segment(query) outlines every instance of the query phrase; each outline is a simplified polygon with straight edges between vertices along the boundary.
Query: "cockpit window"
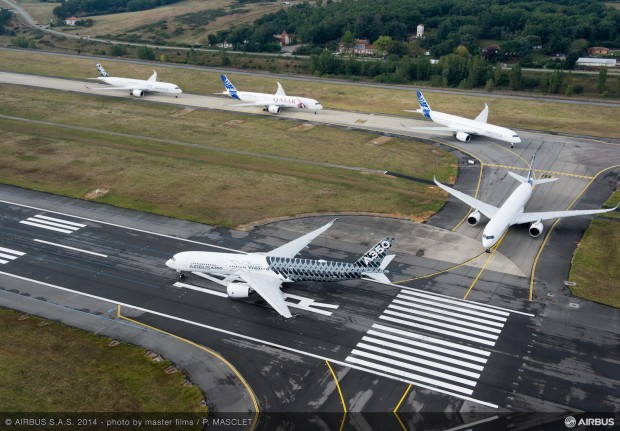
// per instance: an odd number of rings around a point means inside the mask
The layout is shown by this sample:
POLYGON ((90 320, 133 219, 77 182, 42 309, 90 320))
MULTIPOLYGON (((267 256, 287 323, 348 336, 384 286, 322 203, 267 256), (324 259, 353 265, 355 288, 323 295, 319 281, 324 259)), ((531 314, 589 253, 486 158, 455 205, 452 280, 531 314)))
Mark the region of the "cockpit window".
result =
POLYGON ((496 238, 492 235, 483 235, 483 238, 486 239, 493 239, 496 238))
POLYGON ((513 137, 518 137, 518 135, 516 134, 514 135, 511 136, 513 137))

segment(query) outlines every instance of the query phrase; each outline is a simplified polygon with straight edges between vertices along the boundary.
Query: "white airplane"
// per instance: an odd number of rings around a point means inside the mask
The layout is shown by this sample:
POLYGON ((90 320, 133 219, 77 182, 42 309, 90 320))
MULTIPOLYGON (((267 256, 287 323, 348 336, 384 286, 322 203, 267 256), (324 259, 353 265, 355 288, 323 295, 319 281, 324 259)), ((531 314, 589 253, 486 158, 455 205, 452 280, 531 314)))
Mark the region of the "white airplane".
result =
POLYGON ((535 155, 532 159, 527 179, 512 172, 507 173, 521 183, 499 208, 486 203, 440 183, 435 178, 434 181, 439 187, 460 200, 471 206, 474 210, 467 218, 468 223, 474 227, 479 221, 481 213, 488 217, 489 221, 484 229, 482 237, 482 244, 488 251, 503 235, 510 226, 517 224, 531 223, 529 230, 530 235, 535 238, 542 234, 544 227, 542 221, 556 218, 599 214, 613 211, 619 207, 608 209, 560 211, 536 212, 524 212, 524 208, 532 194, 533 186, 555 181, 559 178, 533 179, 533 168, 535 155))
POLYGON ((510 129, 486 123, 488 119, 488 106, 485 102, 485 107, 481 113, 473 120, 453 115, 431 110, 431 109, 421 92, 417 90, 417 95, 421 110, 406 110, 406 112, 415 112, 423 114, 425 117, 442 126, 440 127, 408 127, 409 129, 418 130, 452 131, 456 139, 463 142, 469 142, 472 135, 477 135, 484 136, 504 141, 510 143, 512 148, 521 141, 517 133, 510 129))
POLYGON ((236 104, 230 106, 245 107, 254 106, 259 107, 263 107, 263 110, 271 113, 279 113, 282 108, 292 108, 312 111, 316 114, 318 110, 323 109, 322 105, 316 100, 304 97, 290 96, 286 95, 280 83, 277 81, 278 89, 275 94, 258 93, 238 91, 225 75, 220 75, 225 87, 223 94, 227 94, 233 98, 247 103, 236 104))
POLYGON ((324 226, 299 238, 266 253, 237 253, 190 251, 178 253, 166 262, 167 266, 181 273, 183 278, 182 271, 199 273, 203 277, 226 287, 229 298, 246 298, 255 291, 280 314, 286 318, 292 317, 280 289, 283 282, 312 281, 328 282, 368 277, 381 283, 391 283, 385 275, 385 269, 396 255, 385 255, 392 242, 392 238, 384 238, 355 262, 330 261, 295 258, 298 253, 317 237, 333 225, 335 219, 324 226))
POLYGON ((155 70, 148 80, 142 80, 126 78, 110 77, 104 68, 97 62, 96 66, 101 76, 96 78, 90 78, 92 79, 96 79, 112 86, 114 88, 98 87, 92 89, 101 91, 108 90, 129 90, 129 94, 137 97, 141 97, 147 92, 173 93, 176 97, 183 92, 177 85, 171 83, 161 82, 157 82, 157 73, 155 70))

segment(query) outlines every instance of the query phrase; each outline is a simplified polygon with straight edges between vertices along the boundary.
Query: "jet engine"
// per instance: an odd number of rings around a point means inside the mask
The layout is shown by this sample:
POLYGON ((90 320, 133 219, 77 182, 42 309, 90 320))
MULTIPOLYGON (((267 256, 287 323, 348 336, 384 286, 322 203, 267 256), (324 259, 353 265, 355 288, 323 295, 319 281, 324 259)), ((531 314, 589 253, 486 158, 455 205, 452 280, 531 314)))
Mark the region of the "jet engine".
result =
POLYGON ((271 113, 275 113, 276 114, 280 112, 280 106, 273 105, 269 105, 267 108, 267 111, 271 113))
POLYGON ((464 132, 458 132, 455 134, 455 138, 460 141, 465 142, 469 142, 471 138, 472 137, 468 134, 464 132))
POLYGON ((535 238, 540 236, 543 233, 544 227, 541 221, 540 220, 536 222, 531 224, 529 228, 529 232, 531 236, 535 238))
POLYGON ((135 90, 131 90, 130 94, 137 97, 142 97, 144 95, 144 91, 143 90, 133 89, 135 90))
POLYGON ((232 283, 227 286, 227 293, 229 297, 234 298, 248 298, 253 291, 248 284, 244 283, 232 283))
POLYGON ((472 226, 473 226, 477 225, 480 219, 480 212, 477 210, 476 210, 470 214, 467 219, 468 224, 472 226))

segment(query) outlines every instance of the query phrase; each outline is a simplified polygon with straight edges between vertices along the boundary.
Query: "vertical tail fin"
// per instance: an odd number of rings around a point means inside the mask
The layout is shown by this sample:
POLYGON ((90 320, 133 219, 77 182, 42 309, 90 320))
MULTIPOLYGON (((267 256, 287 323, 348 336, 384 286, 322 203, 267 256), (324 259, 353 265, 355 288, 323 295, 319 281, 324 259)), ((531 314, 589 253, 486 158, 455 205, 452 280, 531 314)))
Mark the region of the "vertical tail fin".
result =
POLYGON ((226 76, 227 75, 221 74, 221 78, 224 84, 226 90, 231 97, 235 99, 240 99, 234 86, 226 76))
POLYGON ((533 173, 534 171, 534 164, 536 153, 534 153, 530 164, 530 168, 528 172, 527 181, 530 185, 533 185, 534 181, 533 173))
POLYGON ((103 77, 109 77, 109 75, 106 71, 101 65, 102 64, 96 63, 96 67, 99 72, 100 76, 103 77))
POLYGON ((430 119, 431 108, 430 107, 426 101, 422 93, 418 90, 416 91, 418 99, 422 114, 426 117, 430 119))
POLYGON ((361 257, 354 263, 355 265, 367 268, 372 269, 381 267, 382 262, 386 256, 386 251, 390 248, 392 243, 394 239, 387 237, 380 241, 361 257))

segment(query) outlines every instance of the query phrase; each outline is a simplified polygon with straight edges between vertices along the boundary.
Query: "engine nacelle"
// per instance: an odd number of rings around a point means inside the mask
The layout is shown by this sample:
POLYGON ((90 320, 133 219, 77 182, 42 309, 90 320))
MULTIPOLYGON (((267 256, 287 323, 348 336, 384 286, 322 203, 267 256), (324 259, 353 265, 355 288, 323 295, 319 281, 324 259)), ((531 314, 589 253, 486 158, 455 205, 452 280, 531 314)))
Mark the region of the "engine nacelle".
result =
POLYGON ((455 138, 460 141, 463 142, 469 142, 471 138, 471 137, 468 133, 462 132, 458 132, 455 134, 455 138))
POLYGON ((267 108, 267 111, 271 113, 275 113, 276 114, 280 112, 280 106, 273 105, 269 105, 267 108))
POLYGON ((234 298, 248 298, 251 293, 253 292, 249 285, 245 283, 232 283, 227 286, 227 293, 229 297, 234 298))
POLYGON ((472 226, 476 226, 478 223, 480 219, 481 215, 479 211, 477 210, 476 210, 470 214, 467 219, 468 224, 472 226))
POLYGON ((142 97, 144 95, 144 91, 142 90, 135 89, 131 91, 131 95, 138 97, 142 97))
POLYGON ((529 232, 531 236, 535 238, 540 236, 543 233, 544 227, 543 223, 540 220, 536 222, 531 224, 529 228, 529 232))

